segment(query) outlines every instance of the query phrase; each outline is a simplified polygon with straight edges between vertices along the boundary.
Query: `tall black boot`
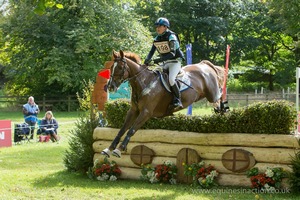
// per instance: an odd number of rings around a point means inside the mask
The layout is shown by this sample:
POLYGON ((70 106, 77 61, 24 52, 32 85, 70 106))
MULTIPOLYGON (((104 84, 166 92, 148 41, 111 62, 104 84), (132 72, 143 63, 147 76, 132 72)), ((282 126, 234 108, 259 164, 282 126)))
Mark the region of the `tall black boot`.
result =
POLYGON ((176 83, 172 86, 171 85, 171 90, 174 96, 173 105, 175 108, 183 108, 180 98, 181 97, 179 89, 176 83))

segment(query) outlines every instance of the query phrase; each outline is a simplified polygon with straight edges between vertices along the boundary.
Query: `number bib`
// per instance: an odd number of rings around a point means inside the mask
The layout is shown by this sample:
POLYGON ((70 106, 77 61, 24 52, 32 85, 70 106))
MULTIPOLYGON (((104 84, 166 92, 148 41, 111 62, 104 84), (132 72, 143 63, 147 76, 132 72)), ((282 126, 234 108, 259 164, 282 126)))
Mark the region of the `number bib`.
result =
POLYGON ((169 53, 171 51, 169 46, 169 42, 167 41, 162 41, 160 42, 154 42, 154 44, 160 54, 169 53))

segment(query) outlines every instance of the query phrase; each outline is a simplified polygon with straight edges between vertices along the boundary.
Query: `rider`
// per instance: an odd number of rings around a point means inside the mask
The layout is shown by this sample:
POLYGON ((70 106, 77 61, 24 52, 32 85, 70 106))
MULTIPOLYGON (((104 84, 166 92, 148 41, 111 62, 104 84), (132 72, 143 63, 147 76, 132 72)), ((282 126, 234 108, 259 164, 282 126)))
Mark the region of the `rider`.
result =
POLYGON ((181 68, 181 63, 184 58, 184 55, 180 48, 179 40, 177 36, 173 31, 169 30, 170 24, 167 18, 159 17, 155 23, 157 36, 155 38, 151 49, 144 62, 147 66, 151 61, 151 59, 155 52, 156 49, 160 55, 160 57, 153 60, 155 64, 162 62, 163 64, 163 69, 169 71, 169 81, 174 98, 173 104, 175 108, 180 107, 178 108, 183 108, 180 98, 180 92, 175 80, 176 76, 180 72, 181 68))

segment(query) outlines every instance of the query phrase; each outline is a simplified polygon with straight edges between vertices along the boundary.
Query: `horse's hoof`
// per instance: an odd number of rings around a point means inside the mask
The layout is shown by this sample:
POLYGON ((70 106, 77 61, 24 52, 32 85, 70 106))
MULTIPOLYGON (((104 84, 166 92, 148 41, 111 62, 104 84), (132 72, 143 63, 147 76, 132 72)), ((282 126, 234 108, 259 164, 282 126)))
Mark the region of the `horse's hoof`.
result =
POLYGON ((107 148, 105 149, 100 153, 103 155, 104 155, 109 158, 111 154, 111 151, 107 148))
POLYGON ((119 149, 115 149, 112 151, 112 155, 119 158, 121 157, 121 151, 119 149))

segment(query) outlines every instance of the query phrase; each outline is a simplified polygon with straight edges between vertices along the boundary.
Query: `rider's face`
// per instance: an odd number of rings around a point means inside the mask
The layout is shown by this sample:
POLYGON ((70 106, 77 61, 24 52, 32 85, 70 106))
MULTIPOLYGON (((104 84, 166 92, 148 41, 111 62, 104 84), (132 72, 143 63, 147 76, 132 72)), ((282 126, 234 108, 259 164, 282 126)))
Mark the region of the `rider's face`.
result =
POLYGON ((163 34, 167 29, 167 27, 162 25, 163 26, 156 26, 156 30, 157 34, 163 34))

